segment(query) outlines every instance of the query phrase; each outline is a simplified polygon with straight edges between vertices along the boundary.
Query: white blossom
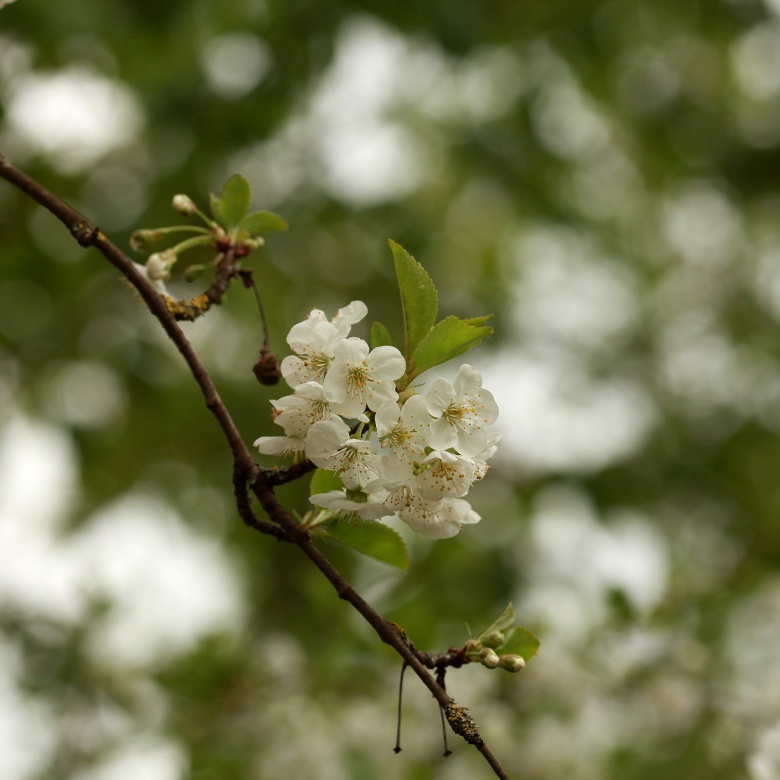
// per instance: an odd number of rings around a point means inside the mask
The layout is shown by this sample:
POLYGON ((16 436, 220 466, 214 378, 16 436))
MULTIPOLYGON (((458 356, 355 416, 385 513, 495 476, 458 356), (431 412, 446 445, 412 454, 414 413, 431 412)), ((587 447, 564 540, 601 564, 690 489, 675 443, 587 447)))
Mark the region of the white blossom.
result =
POLYGON ((349 335, 352 325, 357 323, 364 319, 368 312, 367 306, 361 301, 357 300, 352 302, 347 306, 339 309, 331 321, 337 329, 341 337, 345 338, 349 335))
POLYGON ((339 341, 335 348, 334 358, 323 383, 325 398, 329 400, 333 411, 347 418, 358 418, 364 413, 366 406, 376 412, 385 401, 396 401, 398 396, 395 387, 395 380, 402 376, 406 368, 405 359, 395 347, 381 346, 369 352, 368 344, 360 339, 353 337, 339 341))
POLYGON ((486 450, 488 438, 486 427, 497 419, 498 408, 491 393, 482 388, 482 378, 478 371, 465 363, 460 369, 452 386, 445 378, 437 378, 430 384, 425 395, 428 410, 435 419, 432 425, 434 448, 442 450, 454 448, 463 455, 472 455, 486 450))
POLYGON ((305 321, 294 325, 288 334, 287 341, 295 355, 285 357, 281 364, 282 375, 292 388, 310 381, 322 382, 333 358, 335 348, 341 337, 337 328, 331 323, 316 317, 311 317, 305 321))
POLYGON ((481 452, 476 454, 472 457, 475 467, 475 482, 483 479, 489 468, 489 460, 493 457, 497 450, 497 443, 502 438, 502 434, 492 431, 488 433, 486 449, 481 452))
POLYGON ((336 415, 331 412, 329 403, 324 399, 322 385, 312 381, 297 386, 293 394, 271 402, 276 412, 274 422, 283 428, 286 435, 304 437, 313 424, 321 420, 338 419, 336 415))
POLYGON ((287 342, 295 354, 284 359, 281 365, 282 375, 292 388, 309 381, 322 382, 333 358, 336 345, 349 335, 352 325, 361 321, 367 315, 367 308, 363 302, 357 300, 338 310, 332 321, 328 321, 324 311, 317 309, 312 309, 306 320, 293 326, 287 337, 287 342))
POLYGON ((473 459, 445 451, 434 450, 424 459, 423 464, 429 465, 418 476, 420 494, 425 498, 431 500, 460 497, 466 494, 475 480, 475 465, 473 459))
POLYGON ((424 498, 414 484, 410 482, 394 490, 385 502, 387 506, 398 512, 399 518, 411 528, 426 538, 433 539, 447 538, 457 535, 463 525, 480 522, 480 518, 467 501, 457 498, 450 498, 433 501, 424 498))
POLYGON ((262 437, 254 443, 265 454, 305 456, 320 468, 338 474, 345 488, 311 495, 311 504, 324 510, 315 516, 315 523, 339 514, 365 520, 378 519, 396 513, 404 523, 430 540, 455 536, 464 525, 479 522, 480 517, 463 498, 474 483, 484 477, 501 435, 488 429, 499 413, 492 395, 483 388, 480 373, 468 365, 462 365, 452 385, 444 379, 435 379, 424 394, 413 394, 400 404, 395 382, 406 372, 405 358, 395 347, 383 346, 371 350, 364 340, 349 336, 351 326, 365 318, 368 308, 360 301, 353 301, 328 320, 324 312, 314 308, 305 320, 292 328, 286 339, 295 354, 284 359, 281 371, 294 393, 273 401, 275 423, 283 429, 286 436, 262 437), (354 433, 345 420, 360 420, 360 427, 354 433))
POLYGON ((431 417, 427 410, 425 398, 419 395, 414 395, 408 399, 401 409, 396 402, 387 401, 376 411, 375 420, 377 435, 382 447, 390 452, 411 471, 415 462, 424 460, 426 447, 430 446, 431 434, 431 417))
POLYGON ((338 473, 347 489, 359 489, 379 477, 379 459, 377 451, 373 444, 367 440, 349 438, 350 432, 349 427, 340 419, 319 421, 310 428, 306 438, 306 455, 316 465, 326 470, 338 473))
POLYGON ((297 459, 303 455, 305 448, 305 440, 299 437, 277 436, 265 436, 257 439, 254 444, 262 454, 274 455, 280 457, 294 457, 297 459))
POLYGON ((348 495, 346 490, 332 490, 325 493, 312 495, 309 500, 314 505, 344 514, 356 514, 362 519, 378 519, 394 513, 384 505, 384 494, 380 493, 369 495, 362 493, 355 495, 355 491, 349 491, 351 495, 348 495), (355 500, 359 497, 363 500, 355 500))

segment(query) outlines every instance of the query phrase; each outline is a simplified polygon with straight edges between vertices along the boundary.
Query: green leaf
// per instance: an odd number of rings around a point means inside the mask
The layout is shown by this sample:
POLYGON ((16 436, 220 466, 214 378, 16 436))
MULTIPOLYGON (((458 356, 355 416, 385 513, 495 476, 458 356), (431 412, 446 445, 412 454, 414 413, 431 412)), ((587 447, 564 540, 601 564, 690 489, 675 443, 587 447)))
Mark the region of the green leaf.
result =
POLYGON ((497 619, 486 629, 479 635, 478 640, 494 632, 501 632, 506 633, 507 630, 514 625, 516 617, 513 605, 510 601, 504 609, 497 619))
POLYGON ((449 316, 436 324, 418 346, 413 356, 413 378, 434 366, 444 363, 464 353, 470 349, 480 344, 485 337, 493 332, 492 326, 476 326, 454 316, 449 316))
POLYGON ((503 655, 513 654, 522 656, 525 661, 530 660, 536 653, 540 645, 539 639, 529 630, 519 626, 506 633, 510 634, 507 639, 496 651, 503 655))
POLYGON ((371 328, 371 348, 374 349, 380 346, 393 346, 392 338, 387 328, 382 323, 374 322, 371 328))
POLYGON ((408 362, 418 346, 434 325, 438 308, 438 300, 435 286, 424 268, 407 252, 397 243, 389 241, 393 257, 401 295, 405 332, 405 350, 404 355, 408 362))
POLYGON ((237 230, 247 236, 252 237, 266 234, 272 232, 282 231, 288 229, 288 224, 283 218, 272 212, 264 210, 250 212, 242 219, 238 225, 237 230))
POLYGON ((247 214, 251 200, 251 191, 248 181, 239 174, 233 174, 226 182, 219 198, 219 209, 224 227, 230 232, 247 214))
POLYGON ((319 529, 317 535, 343 544, 361 553, 393 567, 406 571, 409 565, 409 557, 406 545, 402 538, 397 532, 380 522, 374 520, 356 521, 343 520, 333 525, 319 529))
POLYGON ((341 490, 344 486, 340 478, 336 472, 327 471, 319 468, 315 470, 311 479, 309 496, 324 493, 333 490, 341 490))

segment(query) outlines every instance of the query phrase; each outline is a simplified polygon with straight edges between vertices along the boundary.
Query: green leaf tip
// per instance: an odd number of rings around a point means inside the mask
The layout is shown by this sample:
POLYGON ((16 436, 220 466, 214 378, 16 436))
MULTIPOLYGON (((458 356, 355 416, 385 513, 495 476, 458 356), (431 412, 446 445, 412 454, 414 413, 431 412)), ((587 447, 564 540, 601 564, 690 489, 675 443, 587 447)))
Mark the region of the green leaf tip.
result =
MULTIPOLYGON (((468 321, 460 319, 454 316, 448 316, 432 327, 416 349, 413 356, 414 377, 433 367, 448 361, 466 352, 481 343, 485 337, 493 333, 493 328, 489 326, 472 324, 468 321)), ((478 322, 484 318, 476 318, 478 322)))
POLYGON ((371 348, 374 349, 380 346, 394 346, 393 343, 392 338, 388 330, 382 323, 374 322, 372 325, 370 334, 371 342, 371 348))
POLYGON ((438 309, 438 298, 435 286, 425 269, 405 249, 390 239, 389 245, 392 252, 401 296, 405 336, 405 344, 404 355, 408 362, 418 346, 434 325, 438 309))
POLYGON ((215 219, 222 224, 224 228, 230 231, 244 218, 248 211, 251 200, 251 190, 248 181, 239 174, 233 174, 226 181, 219 197, 212 195, 210 201, 212 213, 215 219))

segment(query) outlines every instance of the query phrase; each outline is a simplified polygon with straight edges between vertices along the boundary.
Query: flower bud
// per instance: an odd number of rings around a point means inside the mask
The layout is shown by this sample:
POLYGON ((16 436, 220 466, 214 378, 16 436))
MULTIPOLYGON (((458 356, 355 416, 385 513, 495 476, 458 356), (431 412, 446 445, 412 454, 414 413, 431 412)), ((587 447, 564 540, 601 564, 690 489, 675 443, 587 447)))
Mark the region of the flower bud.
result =
POLYGON ((482 643, 485 647, 494 648, 494 649, 500 647, 505 641, 505 635, 500 631, 495 630, 489 633, 482 639, 482 643))
POLYGON ((165 231, 158 229, 141 229, 133 232, 130 239, 130 245, 133 250, 139 252, 147 252, 151 246, 160 242, 166 236, 165 231))
POLYGON ((188 216, 196 213, 197 209, 196 205, 189 196, 182 194, 178 194, 173 197, 172 204, 174 210, 181 215, 188 216))
POLYGON ((483 665, 490 669, 496 668, 499 664, 499 657, 493 649, 488 647, 484 647, 479 653, 480 660, 483 665))
POLYGON ((147 260, 145 265, 148 278, 152 281, 166 281, 170 275, 170 269, 176 260, 176 254, 170 250, 166 250, 163 252, 152 254, 147 260))
POLYGON ((509 654, 507 655, 500 656, 499 661, 501 668, 513 673, 518 672, 525 667, 525 661, 523 657, 518 655, 509 654))

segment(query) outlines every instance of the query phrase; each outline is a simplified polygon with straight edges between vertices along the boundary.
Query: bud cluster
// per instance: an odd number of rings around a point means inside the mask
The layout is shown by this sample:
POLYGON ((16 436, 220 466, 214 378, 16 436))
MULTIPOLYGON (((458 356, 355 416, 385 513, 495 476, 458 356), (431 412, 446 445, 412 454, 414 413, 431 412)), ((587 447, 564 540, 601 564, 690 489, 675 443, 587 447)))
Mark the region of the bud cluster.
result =
POLYGON ((505 641, 504 633, 496 631, 486 637, 469 640, 464 649, 466 657, 473 661, 477 661, 489 669, 500 668, 513 673, 518 672, 525 667, 525 660, 522 656, 515 654, 499 654, 497 651, 505 641))
POLYGON ((489 430, 499 411, 491 393, 484 389, 479 371, 463 364, 452 384, 443 378, 434 379, 424 392, 406 387, 399 396, 407 366, 401 352, 391 345, 372 348, 362 339, 349 336, 352 326, 365 318, 368 309, 362 301, 354 301, 329 320, 323 312, 314 308, 306 320, 293 326, 286 340, 295 354, 283 359, 280 371, 294 393, 273 401, 274 422, 284 430, 284 436, 261 437, 254 443, 262 453, 311 459, 318 467, 338 475, 342 488, 311 496, 311 503, 325 510, 317 521, 337 515, 351 515, 363 519, 379 519, 397 513, 401 520, 427 538, 444 538, 456 535, 464 524, 477 523, 481 518, 462 497, 486 472, 500 435, 489 430))

